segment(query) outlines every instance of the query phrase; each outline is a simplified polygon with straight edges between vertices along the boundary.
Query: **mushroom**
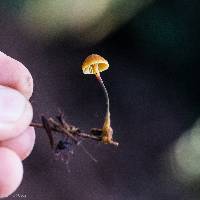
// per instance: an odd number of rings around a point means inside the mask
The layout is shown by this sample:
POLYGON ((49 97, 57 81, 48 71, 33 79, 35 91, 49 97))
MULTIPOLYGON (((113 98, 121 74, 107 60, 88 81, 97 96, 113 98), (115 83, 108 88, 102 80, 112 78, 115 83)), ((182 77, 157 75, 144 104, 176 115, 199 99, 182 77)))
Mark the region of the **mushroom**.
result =
POLYGON ((102 133, 102 142, 105 144, 113 144, 118 145, 118 143, 113 141, 113 136, 112 138, 113 132, 113 131, 111 127, 110 112, 110 106, 108 93, 106 88, 104 84, 102 78, 101 80, 100 72, 102 72, 108 69, 109 68, 109 64, 107 60, 106 60, 102 57, 96 54, 92 54, 85 59, 82 65, 82 70, 84 74, 94 74, 99 82, 104 92, 106 99, 107 110, 106 113, 104 123, 102 129, 100 129, 102 133))
POLYGON ((95 74, 96 76, 100 76, 100 72, 107 70, 109 68, 109 64, 107 60, 106 60, 102 57, 96 54, 91 54, 93 55, 88 56, 84 61, 82 65, 82 69, 84 74, 95 74))

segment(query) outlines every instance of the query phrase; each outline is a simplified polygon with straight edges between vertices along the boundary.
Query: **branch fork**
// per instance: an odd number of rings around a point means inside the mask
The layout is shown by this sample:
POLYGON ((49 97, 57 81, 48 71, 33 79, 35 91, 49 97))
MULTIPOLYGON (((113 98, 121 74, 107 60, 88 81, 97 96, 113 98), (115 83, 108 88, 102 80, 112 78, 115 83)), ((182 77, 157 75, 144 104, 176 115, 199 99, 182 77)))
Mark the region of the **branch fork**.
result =
MULTIPOLYGON (((87 139, 94 140, 98 142, 103 142, 103 134, 102 129, 94 128, 91 129, 89 133, 86 133, 80 130, 81 129, 77 127, 66 122, 64 118, 64 115, 61 111, 60 114, 54 118, 51 117, 47 118, 45 116, 41 116, 41 123, 35 123, 33 122, 29 125, 37 128, 41 128, 45 129, 46 132, 52 149, 55 145, 54 143, 53 134, 59 133, 70 138, 78 145, 79 139, 87 139)), ((113 146, 118 146, 118 142, 113 141, 109 144, 115 145, 113 146)))

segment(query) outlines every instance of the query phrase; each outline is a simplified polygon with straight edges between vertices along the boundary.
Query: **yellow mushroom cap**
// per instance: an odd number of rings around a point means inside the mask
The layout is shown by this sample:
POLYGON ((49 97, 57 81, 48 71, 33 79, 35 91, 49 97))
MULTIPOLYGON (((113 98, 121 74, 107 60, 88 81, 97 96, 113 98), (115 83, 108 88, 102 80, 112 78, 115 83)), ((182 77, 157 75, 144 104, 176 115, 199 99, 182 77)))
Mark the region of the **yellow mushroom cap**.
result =
POLYGON ((97 66, 98 67, 98 71, 101 72, 107 70, 109 68, 109 64, 107 60, 106 60, 102 57, 100 55, 94 54, 92 54, 88 56, 84 61, 82 65, 82 69, 84 74, 95 74, 96 72, 96 71, 95 67, 97 66))

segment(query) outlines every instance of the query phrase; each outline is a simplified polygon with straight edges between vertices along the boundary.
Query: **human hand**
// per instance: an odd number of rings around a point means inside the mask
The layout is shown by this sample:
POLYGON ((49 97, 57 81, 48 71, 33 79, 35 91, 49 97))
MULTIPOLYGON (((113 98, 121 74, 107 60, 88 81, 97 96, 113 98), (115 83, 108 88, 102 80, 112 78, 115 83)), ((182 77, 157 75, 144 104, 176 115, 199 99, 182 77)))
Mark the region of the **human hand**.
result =
POLYGON ((35 140, 35 132, 33 128, 28 126, 32 119, 33 113, 31 105, 28 100, 31 96, 33 91, 33 81, 32 77, 30 73, 21 63, 6 55, 0 52, 0 197, 6 197, 13 193, 17 188, 20 184, 23 176, 23 167, 22 162, 31 152, 33 148, 35 140))

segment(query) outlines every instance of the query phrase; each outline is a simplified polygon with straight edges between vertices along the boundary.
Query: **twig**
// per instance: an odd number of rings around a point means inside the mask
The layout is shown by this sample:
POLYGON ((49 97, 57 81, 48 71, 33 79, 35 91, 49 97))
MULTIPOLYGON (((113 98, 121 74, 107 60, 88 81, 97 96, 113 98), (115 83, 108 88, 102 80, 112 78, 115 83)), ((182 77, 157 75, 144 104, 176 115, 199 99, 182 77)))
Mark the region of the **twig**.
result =
MULTIPOLYGON (((78 138, 81 138, 94 140, 100 142, 102 141, 102 130, 100 129, 95 128, 91 129, 90 133, 86 133, 81 131, 79 128, 74 126, 67 123, 64 118, 64 114, 60 112, 61 113, 57 116, 56 117, 57 121, 51 117, 47 119, 46 117, 42 116, 41 119, 41 123, 37 123, 33 122, 29 125, 37 128, 41 128, 45 129, 48 136, 51 147, 53 148, 54 145, 53 136, 52 134, 56 132, 63 134, 67 136, 73 140, 74 142, 78 143, 78 138)), ((113 142, 109 144, 112 144, 118 147, 118 143, 113 141, 113 142)))

